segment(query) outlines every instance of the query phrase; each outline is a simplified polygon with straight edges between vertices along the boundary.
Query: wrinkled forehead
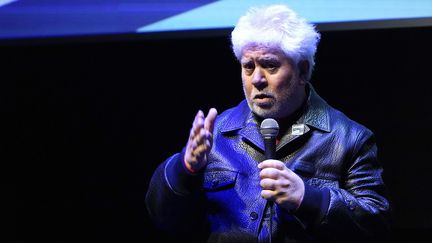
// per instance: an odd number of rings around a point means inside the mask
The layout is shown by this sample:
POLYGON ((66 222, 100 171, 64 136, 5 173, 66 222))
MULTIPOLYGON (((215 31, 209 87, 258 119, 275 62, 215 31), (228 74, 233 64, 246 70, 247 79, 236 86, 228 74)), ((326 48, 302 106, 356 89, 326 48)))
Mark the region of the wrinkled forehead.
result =
POLYGON ((264 57, 280 59, 289 59, 291 63, 292 59, 287 56, 278 45, 258 44, 253 43, 255 44, 249 44, 245 46, 242 50, 242 53, 241 60, 253 58, 254 59, 260 57, 264 57))
POLYGON ((278 45, 274 44, 268 44, 254 43, 250 43, 246 45, 245 45, 242 50, 242 55, 243 55, 247 52, 255 51, 258 52, 277 54, 279 55, 284 53, 280 47, 278 45))

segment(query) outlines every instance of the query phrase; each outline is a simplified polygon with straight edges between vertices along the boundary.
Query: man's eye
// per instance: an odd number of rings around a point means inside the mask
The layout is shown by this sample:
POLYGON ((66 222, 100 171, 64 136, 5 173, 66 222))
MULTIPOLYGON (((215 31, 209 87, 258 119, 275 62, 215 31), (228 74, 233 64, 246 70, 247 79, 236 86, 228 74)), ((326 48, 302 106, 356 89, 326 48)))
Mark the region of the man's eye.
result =
POLYGON ((246 73, 252 73, 254 69, 255 68, 253 64, 246 63, 242 65, 243 68, 246 73))
POLYGON ((268 70, 273 71, 277 69, 277 66, 273 65, 268 65, 267 68, 268 70))
POLYGON ((243 68, 248 70, 252 70, 254 68, 252 64, 243 64, 243 68))
POLYGON ((268 62, 264 64, 263 63, 263 67, 269 70, 277 70, 275 69, 279 68, 280 64, 273 62, 268 62))
POLYGON ((272 63, 269 63, 265 65, 265 68, 270 72, 276 72, 280 66, 280 65, 272 63))

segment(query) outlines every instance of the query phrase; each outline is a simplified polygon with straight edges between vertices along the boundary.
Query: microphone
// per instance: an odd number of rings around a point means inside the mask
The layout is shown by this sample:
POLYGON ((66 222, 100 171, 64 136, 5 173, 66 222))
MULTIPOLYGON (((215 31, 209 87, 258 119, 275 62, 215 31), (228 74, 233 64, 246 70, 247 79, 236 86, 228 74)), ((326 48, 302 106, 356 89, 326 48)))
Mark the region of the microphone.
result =
MULTIPOLYGON (((260 127, 260 132, 264 140, 265 152, 265 159, 275 159, 276 157, 276 138, 279 132, 279 126, 276 120, 275 120, 271 118, 267 118, 262 121, 260 127)), ((268 200, 266 204, 266 209, 268 204, 268 206, 270 213, 270 222, 268 228, 269 233, 268 238, 269 236, 269 242, 272 242, 272 236, 273 208, 273 201, 268 200)))
POLYGON ((260 132, 264 140, 265 152, 265 159, 275 159, 276 157, 276 138, 278 134, 279 130, 279 126, 276 120, 275 120, 271 118, 268 118, 263 120, 260 126, 260 132))

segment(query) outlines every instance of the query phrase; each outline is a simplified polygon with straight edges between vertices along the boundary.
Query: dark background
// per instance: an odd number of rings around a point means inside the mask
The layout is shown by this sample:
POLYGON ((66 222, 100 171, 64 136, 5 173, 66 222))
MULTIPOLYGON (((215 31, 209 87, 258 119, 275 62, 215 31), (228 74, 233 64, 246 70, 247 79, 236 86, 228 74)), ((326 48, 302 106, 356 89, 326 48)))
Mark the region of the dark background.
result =
MULTIPOLYGON (((158 231, 151 223, 144 205, 144 198, 151 175, 156 166, 173 153, 180 151, 185 144, 193 118, 197 110, 215 107, 220 111, 237 104, 243 97, 239 66, 231 52, 228 31, 226 35, 200 37, 186 34, 178 38, 138 38, 56 39, 45 41, 0 42, 2 135, 5 151, 2 161, 2 197, 7 199, 1 214, 7 226, 1 237, 16 242, 162 242, 177 239, 158 231)), ((430 209, 430 194, 432 162, 430 158, 432 130, 430 126, 432 119, 430 87, 431 77, 432 27, 419 27, 323 32, 316 58, 317 65, 313 77, 315 88, 329 103, 365 125, 375 132, 379 148, 379 155, 385 170, 384 177, 394 209, 393 242, 427 242, 432 228, 432 213, 430 209)))

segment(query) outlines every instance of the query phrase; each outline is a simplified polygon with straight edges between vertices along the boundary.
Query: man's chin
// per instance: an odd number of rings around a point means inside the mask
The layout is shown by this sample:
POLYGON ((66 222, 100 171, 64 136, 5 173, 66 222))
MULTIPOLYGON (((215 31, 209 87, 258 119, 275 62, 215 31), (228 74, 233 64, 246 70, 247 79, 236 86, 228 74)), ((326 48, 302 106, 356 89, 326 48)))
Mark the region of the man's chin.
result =
POLYGON ((273 105, 269 104, 269 105, 258 104, 254 104, 253 107, 253 112, 260 117, 264 118, 268 117, 272 117, 273 113, 274 113, 272 107, 273 109, 273 105))

